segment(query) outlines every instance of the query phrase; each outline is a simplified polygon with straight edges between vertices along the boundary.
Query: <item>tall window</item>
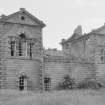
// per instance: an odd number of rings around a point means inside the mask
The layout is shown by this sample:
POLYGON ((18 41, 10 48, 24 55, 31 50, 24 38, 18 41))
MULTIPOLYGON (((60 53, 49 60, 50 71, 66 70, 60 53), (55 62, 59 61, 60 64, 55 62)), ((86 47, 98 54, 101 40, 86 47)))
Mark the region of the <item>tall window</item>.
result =
POLYGON ((21 50, 23 50, 23 46, 22 46, 24 41, 22 41, 26 39, 26 37, 24 33, 22 33, 18 36, 20 37, 19 40, 19 47, 18 45, 19 49, 19 56, 22 56, 23 55, 23 51, 21 50))
POLYGON ((11 56, 14 56, 15 50, 15 41, 11 41, 10 43, 11 49, 11 56))
POLYGON ((19 43, 19 56, 22 56, 22 44, 20 40, 19 43))
POLYGON ((31 60, 32 58, 32 44, 30 42, 29 49, 30 50, 29 53, 31 60))
POLYGON ((45 77, 44 80, 44 86, 46 91, 49 91, 51 86, 51 78, 47 77, 45 77))

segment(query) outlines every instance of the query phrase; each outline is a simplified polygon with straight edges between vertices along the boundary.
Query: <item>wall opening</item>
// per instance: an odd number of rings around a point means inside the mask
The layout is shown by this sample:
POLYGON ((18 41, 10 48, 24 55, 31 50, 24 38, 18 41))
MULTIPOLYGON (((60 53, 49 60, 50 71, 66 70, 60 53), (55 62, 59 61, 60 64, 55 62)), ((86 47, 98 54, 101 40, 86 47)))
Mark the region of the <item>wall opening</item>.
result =
POLYGON ((19 78, 19 90, 23 91, 21 90, 27 90, 27 77, 23 75, 22 74, 19 78))
POLYGON ((44 85, 45 91, 49 91, 51 87, 51 78, 47 77, 46 77, 44 79, 44 85))

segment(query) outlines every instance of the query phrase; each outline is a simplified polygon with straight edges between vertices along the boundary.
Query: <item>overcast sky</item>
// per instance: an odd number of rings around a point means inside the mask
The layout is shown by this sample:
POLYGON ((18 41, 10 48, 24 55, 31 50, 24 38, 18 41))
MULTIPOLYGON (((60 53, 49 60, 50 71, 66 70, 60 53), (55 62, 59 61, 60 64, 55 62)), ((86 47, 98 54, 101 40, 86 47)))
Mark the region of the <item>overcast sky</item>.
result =
POLYGON ((31 13, 43 21, 46 25, 47 26, 43 29, 43 33, 44 45, 46 48, 56 48, 60 49, 62 47, 58 44, 62 41, 60 40, 64 38, 66 39, 69 38, 72 34, 77 25, 82 25, 83 29, 83 33, 89 32, 91 30, 97 28, 101 26, 105 23, 105 0, 0 0, 0 14, 4 14, 7 15, 12 13, 18 11, 20 7, 23 7, 31 13))

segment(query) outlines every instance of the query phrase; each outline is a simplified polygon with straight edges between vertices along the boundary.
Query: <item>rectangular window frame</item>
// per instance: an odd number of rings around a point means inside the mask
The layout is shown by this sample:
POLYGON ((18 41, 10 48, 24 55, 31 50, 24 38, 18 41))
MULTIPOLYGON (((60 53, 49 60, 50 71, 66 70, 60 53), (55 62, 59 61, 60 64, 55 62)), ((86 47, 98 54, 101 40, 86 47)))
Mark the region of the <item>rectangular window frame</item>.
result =
POLYGON ((22 43, 23 42, 19 41, 18 46, 18 55, 21 56, 23 55, 22 47, 22 43))
POLYGON ((10 43, 11 55, 11 56, 15 56, 15 41, 11 41, 10 43))

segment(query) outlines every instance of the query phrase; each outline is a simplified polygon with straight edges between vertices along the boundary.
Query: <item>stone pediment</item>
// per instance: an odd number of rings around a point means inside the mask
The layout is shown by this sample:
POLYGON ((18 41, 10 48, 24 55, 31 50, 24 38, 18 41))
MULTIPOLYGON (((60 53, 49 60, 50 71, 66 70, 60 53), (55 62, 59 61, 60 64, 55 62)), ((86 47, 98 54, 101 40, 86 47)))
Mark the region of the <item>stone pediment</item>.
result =
POLYGON ((46 25, 44 23, 34 16, 27 11, 23 8, 21 8, 20 11, 14 13, 7 16, 5 16, 3 15, 0 20, 1 21, 5 22, 16 23, 25 24, 29 25, 38 26, 44 27, 46 25))

